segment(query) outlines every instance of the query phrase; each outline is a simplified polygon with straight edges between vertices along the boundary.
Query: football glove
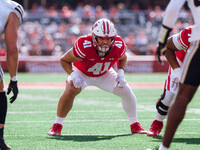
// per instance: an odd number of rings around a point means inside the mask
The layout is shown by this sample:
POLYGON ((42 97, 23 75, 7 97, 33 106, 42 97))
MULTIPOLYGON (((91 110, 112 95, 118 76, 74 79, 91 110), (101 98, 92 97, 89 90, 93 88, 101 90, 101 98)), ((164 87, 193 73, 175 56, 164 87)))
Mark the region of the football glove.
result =
POLYGON ((72 72, 71 72, 70 76, 71 76, 73 83, 74 87, 77 88, 82 88, 82 89, 87 86, 87 85, 83 79, 74 71, 72 72))
POLYGON ((13 81, 11 79, 8 87, 7 94, 8 96, 12 90, 13 95, 10 99, 10 103, 13 103, 16 99, 19 91, 18 90, 17 81, 13 81))
POLYGON ((123 69, 119 69, 118 72, 118 74, 116 78, 117 85, 116 86, 121 88, 125 86, 126 85, 126 81, 124 77, 124 70, 123 69))
POLYGON ((180 83, 181 72, 181 68, 177 68, 173 70, 173 74, 174 73, 172 77, 172 83, 171 87, 175 92, 178 86, 179 81, 180 83))
POLYGON ((156 50, 156 57, 157 61, 161 64, 163 64, 163 63, 160 57, 162 56, 160 55, 163 55, 166 49, 166 45, 167 39, 169 35, 169 34, 172 29, 167 27, 163 25, 161 27, 160 34, 158 40, 159 44, 158 42, 158 46, 156 50))

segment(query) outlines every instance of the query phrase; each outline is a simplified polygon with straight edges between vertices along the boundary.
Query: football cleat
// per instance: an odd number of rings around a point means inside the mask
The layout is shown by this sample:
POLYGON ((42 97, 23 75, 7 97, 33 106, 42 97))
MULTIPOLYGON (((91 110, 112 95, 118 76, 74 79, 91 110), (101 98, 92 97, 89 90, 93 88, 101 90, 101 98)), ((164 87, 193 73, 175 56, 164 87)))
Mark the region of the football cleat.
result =
POLYGON ((140 134, 145 134, 148 132, 144 130, 146 129, 143 129, 143 128, 140 124, 139 122, 136 122, 130 125, 131 131, 131 132, 135 134, 135 133, 140 134))
POLYGON ((147 133, 148 136, 155 137, 159 136, 159 134, 161 131, 163 127, 163 122, 162 121, 154 120, 153 123, 152 123, 150 128, 148 132, 147 133))
POLYGON ((61 134, 61 131, 63 126, 60 124, 56 123, 55 122, 48 133, 48 135, 53 136, 57 136, 61 134))
POLYGON ((0 150, 10 150, 10 146, 6 144, 3 138, 0 138, 0 150))

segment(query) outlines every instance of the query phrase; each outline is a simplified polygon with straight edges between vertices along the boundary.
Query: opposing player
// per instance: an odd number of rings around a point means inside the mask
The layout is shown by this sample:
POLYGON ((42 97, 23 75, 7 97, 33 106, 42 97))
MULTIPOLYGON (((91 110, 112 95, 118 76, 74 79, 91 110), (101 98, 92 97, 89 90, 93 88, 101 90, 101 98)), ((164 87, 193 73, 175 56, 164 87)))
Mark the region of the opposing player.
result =
POLYGON ((168 150, 171 143, 174 135, 178 126, 183 119, 184 117, 187 106, 191 100, 195 93, 199 85, 200 81, 200 47, 199 43, 200 37, 200 2, 197 0, 171 0, 168 5, 166 11, 166 12, 161 29, 160 35, 159 38, 159 45, 156 51, 157 55, 158 61, 160 61, 160 56, 165 50, 165 42, 168 36, 170 31, 173 27, 175 24, 179 14, 179 12, 184 3, 187 2, 190 9, 192 13, 195 25, 193 26, 190 40, 191 44, 190 48, 187 53, 184 60, 181 78, 179 85, 178 91, 174 98, 174 101, 169 110, 168 114, 168 118, 166 128, 163 139, 163 143, 160 145, 159 150, 168 150))
POLYGON ((162 93, 161 97, 156 104, 156 108, 157 110, 156 114, 155 119, 151 125, 151 126, 147 134, 148 136, 152 136, 154 137, 158 136, 161 131, 163 127, 163 120, 166 118, 168 110, 173 99, 177 91, 178 83, 180 80, 182 64, 187 51, 189 49, 190 45, 190 41, 192 26, 186 28, 177 34, 174 35, 170 37, 167 41, 167 48, 165 52, 165 55, 170 65, 168 72, 168 75, 165 81, 164 90, 163 95, 162 93))
MULTIPOLYGON (((20 24, 23 18, 23 14, 24 12, 23 7, 19 4, 13 1, 9 0, 1 0, 0 3, 0 14, 1 12, 0 19, 0 34, 4 33, 5 35, 6 48, 7 54, 6 53, 7 59, 7 65, 10 76, 10 81, 7 93, 8 95, 12 90, 13 95, 10 99, 11 104, 12 103, 16 100, 18 93, 17 78, 18 60, 18 56, 17 39, 18 35, 17 31, 20 24)), ((7 109, 7 98, 6 93, 4 87, 3 71, 0 65, 0 149, 4 150, 9 149, 11 148, 5 143, 3 133, 4 135, 4 126, 6 117, 7 109)))
POLYGON ((113 23, 107 19, 100 19, 93 25, 92 30, 92 35, 88 35, 79 37, 75 43, 72 49, 71 49, 63 55, 60 61, 63 68, 69 74, 68 81, 66 85, 66 88, 60 98, 57 109, 57 116, 55 122, 52 127, 48 134, 52 136, 59 135, 61 134, 62 126, 64 120, 67 115, 72 107, 75 96, 79 94, 86 86, 92 85, 97 87, 103 90, 114 94, 122 98, 122 105, 129 119, 130 123, 131 133, 146 134, 146 132, 139 123, 137 119, 136 106, 136 98, 128 84, 126 82, 124 76, 124 70, 126 66, 127 58, 126 53, 126 47, 124 42, 120 36, 118 36, 115 28, 113 23), (111 67, 117 62, 118 64, 118 73, 111 67))

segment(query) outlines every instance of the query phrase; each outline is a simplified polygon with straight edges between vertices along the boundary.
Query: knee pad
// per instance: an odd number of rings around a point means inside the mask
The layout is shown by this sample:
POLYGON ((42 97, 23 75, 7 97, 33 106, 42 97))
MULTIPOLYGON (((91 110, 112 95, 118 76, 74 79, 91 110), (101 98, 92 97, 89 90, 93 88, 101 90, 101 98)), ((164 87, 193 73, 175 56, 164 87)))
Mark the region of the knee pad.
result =
POLYGON ((156 104, 156 108, 157 110, 160 115, 167 115, 168 110, 172 100, 173 100, 174 94, 171 92, 165 89, 159 100, 158 100, 156 104))

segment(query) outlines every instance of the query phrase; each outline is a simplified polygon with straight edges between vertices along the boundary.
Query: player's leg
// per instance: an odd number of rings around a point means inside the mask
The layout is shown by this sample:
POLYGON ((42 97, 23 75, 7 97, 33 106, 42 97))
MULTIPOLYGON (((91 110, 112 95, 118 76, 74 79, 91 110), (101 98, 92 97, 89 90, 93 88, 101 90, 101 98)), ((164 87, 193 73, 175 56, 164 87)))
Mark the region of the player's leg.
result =
POLYGON ((138 121, 137 116, 137 102, 136 97, 132 91, 128 84, 126 86, 122 88, 118 87, 115 87, 113 93, 118 96, 121 97, 122 102, 122 106, 128 117, 130 124, 132 134, 133 133, 145 134, 147 133, 142 127, 138 121))
POLYGON ((6 94, 4 88, 3 76, 3 72, 1 66, 0 67, 0 149, 9 149, 10 147, 5 143, 4 138, 4 126, 6 118, 7 108, 7 99, 6 94))
MULTIPOLYGON (((164 91, 160 98, 158 100, 156 104, 156 109, 157 109, 154 121, 153 121, 147 134, 149 136, 154 137, 159 136, 159 134, 161 131, 163 127, 163 120, 166 118, 168 110, 175 94, 177 92, 177 88, 175 91, 172 87, 171 89, 172 81, 174 80, 170 79, 173 77, 174 73, 173 69, 170 67, 169 66, 168 74, 167 78, 165 80, 164 91)), ((179 65, 182 66, 182 64, 183 63, 179 62, 179 65)))
POLYGON ((171 141, 173 136, 179 124, 182 120, 184 116, 186 109, 186 108, 188 104, 192 98, 197 88, 197 87, 192 86, 180 83, 179 88, 179 90, 176 96, 175 97, 175 101, 172 105, 169 111, 167 124, 166 126, 165 135, 163 139, 164 143, 165 146, 169 147, 169 145, 168 141, 172 142, 171 141))
POLYGON ((146 131, 142 128, 137 119, 136 104, 137 106, 136 98, 131 89, 128 85, 127 83, 126 86, 122 88, 118 87, 116 87, 116 83, 117 85, 115 78, 116 80, 117 74, 115 70, 111 69, 103 76, 101 77, 97 77, 99 78, 98 82, 99 81, 96 85, 98 87, 106 91, 114 94, 120 97, 121 97, 122 103, 123 108, 127 115, 131 125, 131 129, 132 133, 146 133, 146 131))
POLYGON ((54 136, 59 135, 61 134, 62 126, 64 120, 67 115, 71 109, 73 105, 73 103, 75 96, 81 92, 81 88, 78 88, 80 89, 74 87, 72 81, 69 81, 67 84, 65 89, 61 96, 60 96, 57 108, 57 114, 55 122, 52 127, 50 131, 49 130, 48 135, 50 135, 54 136))
MULTIPOLYGON (((61 134, 62 126, 65 118, 71 109, 72 108, 75 96, 77 95, 86 87, 83 87, 83 89, 79 88, 75 88, 71 79, 69 75, 68 80, 66 84, 66 87, 64 91, 60 97, 59 100, 57 108, 57 114, 55 122, 52 127, 50 131, 49 130, 48 135, 56 136, 61 134)), ((85 80, 86 80, 82 73, 78 71, 75 71, 85 80)), ((87 84, 87 81, 86 82, 87 84)))
POLYGON ((200 59, 199 61, 200 56, 200 52, 199 41, 197 42, 195 42, 194 47, 192 50, 191 48, 189 52, 186 56, 185 61, 184 59, 183 71, 181 79, 181 83, 179 84, 179 88, 178 92, 175 97, 174 101, 169 111, 167 124, 166 127, 165 133, 163 139, 163 145, 168 148, 170 145, 173 137, 175 133, 178 126, 184 117, 187 106, 191 100, 199 85, 200 81, 200 69, 199 71, 200 65, 200 59))
POLYGON ((162 95, 161 96, 161 97, 156 104, 156 108, 157 110, 156 114, 155 119, 151 125, 151 126, 147 134, 148 136, 152 136, 154 137, 159 136, 159 134, 161 131, 163 127, 163 121, 166 117, 167 115, 168 109, 172 101, 175 94, 174 93, 170 91, 165 89, 162 95))

